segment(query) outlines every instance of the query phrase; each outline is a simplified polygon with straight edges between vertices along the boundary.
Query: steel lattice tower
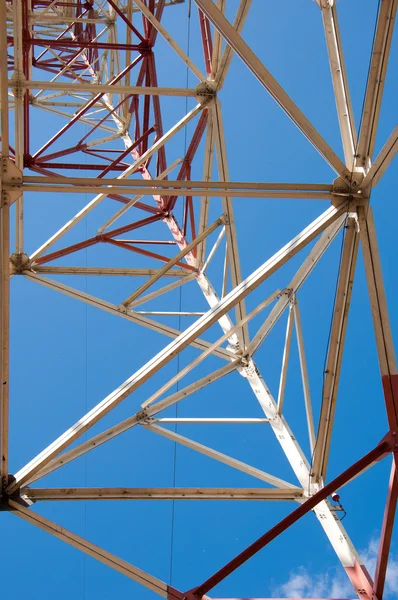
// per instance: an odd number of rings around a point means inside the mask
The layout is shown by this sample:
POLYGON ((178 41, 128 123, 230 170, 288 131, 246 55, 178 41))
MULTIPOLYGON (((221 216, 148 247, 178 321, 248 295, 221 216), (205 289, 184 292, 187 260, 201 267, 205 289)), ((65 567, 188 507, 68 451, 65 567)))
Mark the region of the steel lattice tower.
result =
POLYGON ((370 197, 398 150, 397 126, 375 157, 375 143, 398 0, 380 1, 360 129, 355 126, 334 0, 316 0, 324 29, 344 157, 339 157, 269 71, 241 35, 252 1, 240 0, 233 23, 227 16, 226 0, 193 0, 202 39, 202 62, 185 50, 164 27, 164 16, 185 0, 3 0, 0 5, 1 135, 1 355, 2 385, 0 389, 1 507, 170 600, 200 600, 231 573, 312 510, 361 600, 382 600, 397 499, 398 376, 370 197), (49 288, 127 321, 164 340, 135 373, 85 413, 68 429, 18 471, 9 450, 9 405, 10 283, 22 279, 49 288), (33 506, 41 501, 124 500, 271 500, 297 503, 292 512, 205 581, 185 593, 40 515, 33 506), (220 95, 235 54, 337 175, 328 183, 284 183, 254 182, 230 181, 220 95), (256 487, 140 487, 37 487, 39 481, 71 462, 135 426, 157 434, 259 480, 256 487), (388 423, 386 435, 378 445, 332 480, 328 476, 328 462, 358 247, 362 249, 388 423), (301 288, 338 236, 343 237, 318 424, 314 421, 306 356, 310 340, 304 336, 299 306, 301 288), (270 257, 257 251, 257 269, 242 277, 239 221, 234 214, 234 199, 314 200, 320 208, 316 217, 270 257), (339 489, 389 454, 393 460, 375 576, 372 580, 339 518, 339 489), (293 483, 184 436, 169 426, 186 423, 205 428, 224 425, 266 427, 266 436, 274 436, 290 466, 293 483), (244 380, 248 396, 261 407, 262 417, 173 417, 167 409, 217 382, 227 381, 233 372, 244 380), (28 255, 24 238, 24 198, 69 198, 69 215, 75 200, 80 209, 28 255), (287 422, 284 401, 292 337, 296 336, 309 447, 302 447, 294 435, 294 423, 287 422), (282 318, 286 323, 278 389, 273 391, 256 361, 264 350, 263 343, 282 318), (92 436, 91 428, 149 381, 155 385, 135 413, 92 436), (198 81, 192 87, 161 86, 157 81, 175 81, 156 54, 160 38, 198 81), (114 303, 79 287, 79 276, 98 278, 104 289, 123 279, 129 292, 114 303), (207 304, 175 309, 175 297, 182 290, 190 289, 207 304), (189 357, 173 376, 158 377, 179 354, 189 357), (176 158, 169 150, 173 140, 185 138, 184 154, 176 158), (83 251, 91 248, 102 264, 82 263, 83 251), (186 108, 184 116, 175 121, 171 103, 186 108), (181 329, 168 324, 177 316, 181 329), (84 234, 83 223, 96 224, 84 234), (285 265, 295 265, 292 272, 282 270, 285 265), (267 281, 271 287, 257 295, 267 281), (246 308, 254 297, 254 309, 246 308), (189 385, 180 380, 190 375, 189 385))

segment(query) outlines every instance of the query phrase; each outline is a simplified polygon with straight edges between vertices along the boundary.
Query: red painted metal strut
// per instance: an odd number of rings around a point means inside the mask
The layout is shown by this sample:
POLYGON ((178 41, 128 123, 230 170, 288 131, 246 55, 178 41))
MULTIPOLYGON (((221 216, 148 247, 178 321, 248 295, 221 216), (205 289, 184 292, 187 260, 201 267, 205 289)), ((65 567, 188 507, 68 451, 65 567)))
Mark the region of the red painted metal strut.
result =
MULTIPOLYGON (((389 432, 376 447, 321 489, 309 499, 258 539, 203 583, 183 595, 189 600, 196 600, 202 597, 263 548, 320 503, 359 474, 365 469, 383 458, 389 453, 398 449, 396 435, 389 432)), ((364 598, 371 600, 373 595, 372 582, 367 572, 357 563, 348 574, 356 587, 360 586, 364 598)))
POLYGON ((383 521, 382 530, 377 561, 376 566, 374 584, 374 592, 377 600, 382 600, 383 596, 386 575, 390 548, 398 498, 398 478, 396 465, 395 461, 393 461, 385 510, 383 521))

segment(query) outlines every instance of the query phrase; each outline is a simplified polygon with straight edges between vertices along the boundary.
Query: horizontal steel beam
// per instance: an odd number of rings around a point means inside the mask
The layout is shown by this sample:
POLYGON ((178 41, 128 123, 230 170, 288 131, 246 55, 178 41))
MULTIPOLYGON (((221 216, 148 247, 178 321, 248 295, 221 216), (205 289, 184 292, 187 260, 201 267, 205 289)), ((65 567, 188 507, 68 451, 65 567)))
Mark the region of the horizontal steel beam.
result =
POLYGON ((33 501, 93 500, 268 500, 273 501, 288 500, 296 500, 304 497, 304 490, 300 489, 249 488, 132 488, 26 488, 22 492, 23 496, 33 501))
POLYGON ((198 91, 194 88, 180 88, 158 87, 142 86, 118 85, 87 83, 54 82, 48 81, 31 81, 8 79, 8 85, 11 89, 16 87, 26 89, 52 90, 63 91, 67 93, 80 93, 85 92, 96 93, 100 92, 116 94, 146 95, 161 96, 171 96, 194 97, 198 96, 198 91))
MULTIPOLYGON (((126 179, 122 184, 128 186, 137 186, 141 188, 152 187, 163 190, 169 188, 185 188, 191 190, 198 188, 220 190, 224 193, 225 189, 238 190, 288 191, 333 192, 333 185, 325 183, 320 184, 308 183, 268 182, 242 182, 220 181, 194 181, 155 179, 148 180, 142 179, 126 179)), ((80 185, 96 185, 99 178, 84 178, 53 176, 23 176, 23 183, 41 183, 45 184, 50 183, 66 185, 68 184, 73 185, 78 181, 80 185)), ((120 178, 104 179, 104 185, 116 185, 122 183, 120 178)), ((3 183, 7 183, 6 177, 3 183)))

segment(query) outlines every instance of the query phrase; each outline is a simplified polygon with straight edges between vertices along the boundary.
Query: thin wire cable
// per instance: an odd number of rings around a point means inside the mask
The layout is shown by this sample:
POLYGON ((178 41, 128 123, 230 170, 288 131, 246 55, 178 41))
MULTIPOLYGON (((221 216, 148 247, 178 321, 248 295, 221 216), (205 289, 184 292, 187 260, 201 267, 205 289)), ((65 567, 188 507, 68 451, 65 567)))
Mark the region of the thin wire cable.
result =
MULTIPOLYGON (((172 584, 173 568, 174 546, 175 507, 175 498, 172 501, 171 525, 170 546, 170 567, 169 580, 171 586, 172 584)), ((187 29, 187 56, 190 56, 191 17, 191 6, 192 0, 188 0, 187 11, 188 22, 187 29)), ((173 482, 172 487, 176 488, 177 457, 177 442, 174 442, 173 467, 173 482)), ((181 331, 182 292, 182 285, 179 288, 179 307, 178 328, 181 331)), ((178 401, 175 405, 175 414, 176 422, 174 428, 174 432, 177 433, 178 428, 178 424, 177 420, 178 416, 178 401)), ((186 156, 187 148, 187 125, 184 130, 184 157, 186 156)), ((188 88, 189 78, 189 70, 187 65, 186 72, 186 88, 188 88)), ((180 353, 177 356, 177 375, 180 370, 180 353)), ((188 96, 185 99, 185 115, 188 111, 188 96)), ((179 391, 179 381, 176 385, 176 390, 179 391)))

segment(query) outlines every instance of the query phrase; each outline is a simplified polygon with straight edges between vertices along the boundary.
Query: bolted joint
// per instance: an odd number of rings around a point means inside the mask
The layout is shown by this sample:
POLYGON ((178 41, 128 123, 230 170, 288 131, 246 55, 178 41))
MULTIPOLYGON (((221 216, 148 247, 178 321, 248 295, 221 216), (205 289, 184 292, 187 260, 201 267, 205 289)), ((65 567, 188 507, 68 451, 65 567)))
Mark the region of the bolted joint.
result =
POLYGON ((17 503, 26 508, 29 508, 34 502, 30 501, 23 497, 19 488, 14 492, 10 494, 6 492, 5 488, 15 481, 15 477, 11 474, 9 474, 5 482, 2 492, 0 496, 0 511, 9 511, 13 509, 9 505, 8 501, 12 500, 17 503))
POLYGON ((138 423, 141 423, 149 421, 150 417, 147 412, 146 409, 143 409, 137 413, 136 418, 138 423))
POLYGON ((15 99, 22 100, 26 91, 25 83, 26 81, 26 77, 22 71, 14 71, 11 79, 12 81, 12 89, 15 99))
POLYGON ((12 274, 22 274, 24 271, 31 270, 31 261, 28 255, 24 253, 13 253, 10 257, 10 270, 12 274))
POLYGON ((207 81, 206 83, 202 82, 196 86, 196 98, 199 102, 203 102, 203 100, 216 97, 216 91, 207 81))

